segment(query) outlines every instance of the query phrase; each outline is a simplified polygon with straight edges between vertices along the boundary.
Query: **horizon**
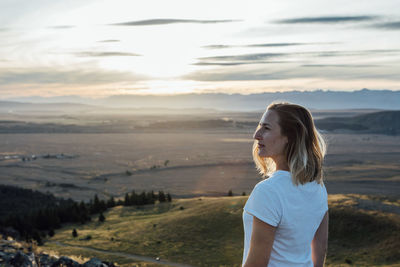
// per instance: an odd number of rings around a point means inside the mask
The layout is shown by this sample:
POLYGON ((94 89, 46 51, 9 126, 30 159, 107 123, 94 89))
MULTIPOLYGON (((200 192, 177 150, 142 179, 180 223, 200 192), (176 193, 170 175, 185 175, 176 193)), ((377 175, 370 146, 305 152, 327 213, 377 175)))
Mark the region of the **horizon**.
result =
POLYGON ((104 98, 115 95, 163 95, 216 93, 237 94, 251 94, 268 92, 313 91, 325 88, 330 91, 356 91, 367 87, 373 90, 386 90, 399 91, 400 70, 400 35, 400 14, 397 1, 337 1, 333 2, 312 0, 297 2, 284 1, 271 3, 259 0, 252 0, 246 4, 224 0, 217 3, 209 1, 194 3, 181 0, 136 2, 122 0, 118 1, 59 1, 41 0, 34 3, 25 3, 21 0, 0 2, 0 38, 4 40, 0 47, 0 98, 76 96, 87 98, 104 98))
POLYGON ((294 103, 302 105, 310 109, 319 110, 357 110, 361 109, 372 110, 399 110, 400 91, 388 90, 372 90, 364 88, 356 91, 337 91, 327 90, 301 91, 297 90, 276 92, 268 92, 249 94, 241 94, 237 93, 227 94, 219 92, 209 93, 199 93, 193 92, 177 94, 162 95, 158 94, 146 95, 114 95, 103 97, 93 98, 76 95, 47 97, 37 96, 0 99, 0 103, 4 104, 1 110, 8 113, 27 110, 19 104, 35 104, 37 110, 40 104, 59 105, 55 108, 61 108, 61 103, 70 109, 75 106, 76 111, 81 110, 74 105, 82 104, 88 107, 100 107, 125 110, 130 109, 152 109, 163 110, 167 109, 176 110, 204 110, 237 111, 243 112, 264 110, 268 103, 279 101, 294 103))
MULTIPOLYGON (((136 96, 145 97, 171 97, 193 95, 216 95, 218 94, 232 96, 238 95, 243 96, 257 95, 268 94, 279 94, 302 93, 314 93, 318 92, 327 93, 344 93, 367 92, 400 92, 400 90, 380 89, 373 89, 363 88, 356 90, 351 91, 341 90, 328 90, 324 89, 306 90, 298 90, 278 91, 274 91, 251 93, 240 92, 236 93, 212 92, 189 92, 169 94, 116 94, 97 97, 76 95, 68 95, 46 96, 35 95, 29 96, 14 97, 10 97, 2 98, 0 95, 0 101, 5 101, 15 102, 20 101, 17 99, 42 99, 47 100, 60 98, 77 98, 95 100, 103 100, 114 97, 132 97, 136 96)), ((73 101, 69 103, 74 103, 73 101)))

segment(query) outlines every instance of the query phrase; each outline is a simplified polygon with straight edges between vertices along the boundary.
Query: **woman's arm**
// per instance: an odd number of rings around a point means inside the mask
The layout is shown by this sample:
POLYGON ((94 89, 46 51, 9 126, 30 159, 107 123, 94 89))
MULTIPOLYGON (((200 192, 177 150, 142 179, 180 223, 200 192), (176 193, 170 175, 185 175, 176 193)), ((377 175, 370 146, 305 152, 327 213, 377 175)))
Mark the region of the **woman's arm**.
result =
POLYGON ((252 231, 249 251, 244 267, 256 267, 260 266, 264 267, 268 265, 269 260, 274 239, 275 235, 276 227, 270 225, 260 220, 254 216, 253 219, 252 231))
POLYGON ((328 240, 328 210, 325 214, 323 219, 320 225, 315 234, 311 244, 312 252, 312 258, 314 265, 314 267, 323 267, 327 250, 328 240))

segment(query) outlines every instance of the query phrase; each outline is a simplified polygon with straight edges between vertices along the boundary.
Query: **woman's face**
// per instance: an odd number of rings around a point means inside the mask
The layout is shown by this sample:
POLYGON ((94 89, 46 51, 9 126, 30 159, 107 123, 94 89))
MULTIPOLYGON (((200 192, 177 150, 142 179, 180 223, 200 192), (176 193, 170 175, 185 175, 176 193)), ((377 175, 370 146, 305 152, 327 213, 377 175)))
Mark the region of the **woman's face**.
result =
POLYGON ((258 141, 258 155, 261 157, 270 157, 274 159, 279 157, 284 156, 284 148, 288 141, 286 136, 281 135, 281 129, 278 123, 279 119, 277 112, 273 110, 267 110, 263 115, 261 119, 259 124, 260 128, 255 131, 253 138, 258 141))

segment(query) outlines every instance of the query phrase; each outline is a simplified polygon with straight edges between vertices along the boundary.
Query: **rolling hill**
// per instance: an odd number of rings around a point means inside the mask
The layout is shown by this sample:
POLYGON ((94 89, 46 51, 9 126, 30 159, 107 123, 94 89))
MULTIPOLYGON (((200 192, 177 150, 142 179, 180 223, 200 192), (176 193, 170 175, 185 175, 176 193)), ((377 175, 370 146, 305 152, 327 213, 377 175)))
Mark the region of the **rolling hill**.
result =
MULTIPOLYGON (((117 206, 105 213, 106 219, 105 223, 93 222, 83 225, 69 225, 57 231, 55 236, 51 238, 52 243, 46 243, 42 248, 72 255, 80 255, 86 257, 92 256, 91 252, 83 248, 95 248, 99 251, 105 251, 129 253, 148 256, 186 264, 193 266, 240 266, 242 258, 243 248, 242 209, 248 197, 233 197, 180 199, 168 203, 151 205, 141 208, 117 206), (79 234, 78 238, 71 237, 72 228, 76 228, 79 234), (61 246, 54 242, 60 242, 68 247, 61 246)), ((398 266, 400 259, 398 252, 400 245, 400 222, 399 215, 373 211, 362 210, 357 208, 358 202, 367 196, 349 195, 332 195, 329 200, 330 212, 330 234, 327 266, 347 266, 351 264, 358 266, 398 266)), ((124 266, 131 266, 131 260, 103 253, 100 258, 110 261, 116 261, 124 266)), ((398 205, 398 200, 379 199, 374 201, 379 204, 382 200, 391 205, 398 205)))
POLYGON ((392 135, 396 135, 400 134, 400 111, 381 111, 372 113, 359 115, 352 117, 330 117, 318 120, 316 120, 316 126, 320 129, 329 131, 342 130, 349 130, 361 133, 372 133, 392 135))

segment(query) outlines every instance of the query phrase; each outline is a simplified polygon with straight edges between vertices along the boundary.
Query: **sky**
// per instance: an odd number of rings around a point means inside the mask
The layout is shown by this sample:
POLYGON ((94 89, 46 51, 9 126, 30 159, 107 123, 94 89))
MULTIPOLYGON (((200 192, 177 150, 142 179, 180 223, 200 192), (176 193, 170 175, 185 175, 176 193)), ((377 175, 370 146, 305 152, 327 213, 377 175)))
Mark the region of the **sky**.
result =
POLYGON ((100 0, 34 0, 0 0, 0 100, 15 97, 40 96, 44 97, 73 95, 85 97, 99 98, 112 95, 133 94, 222 93, 239 93, 244 94, 293 90, 308 91, 317 89, 348 91, 359 90, 363 88, 400 90, 400 0, 335 0, 263 1, 209 0, 196 1, 188 0, 100 0))

